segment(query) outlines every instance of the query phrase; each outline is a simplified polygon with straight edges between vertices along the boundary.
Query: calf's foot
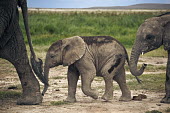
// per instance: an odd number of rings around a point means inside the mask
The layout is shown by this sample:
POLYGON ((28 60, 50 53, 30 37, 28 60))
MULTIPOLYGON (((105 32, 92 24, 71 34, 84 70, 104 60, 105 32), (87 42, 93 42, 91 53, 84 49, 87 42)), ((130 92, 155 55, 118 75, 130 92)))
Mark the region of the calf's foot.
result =
POLYGON ((104 94, 102 97, 103 100, 108 101, 113 99, 113 94, 104 94))
POLYGON ((123 101, 128 102, 126 101, 131 101, 131 93, 130 92, 126 94, 121 96, 119 100, 119 101, 123 101))

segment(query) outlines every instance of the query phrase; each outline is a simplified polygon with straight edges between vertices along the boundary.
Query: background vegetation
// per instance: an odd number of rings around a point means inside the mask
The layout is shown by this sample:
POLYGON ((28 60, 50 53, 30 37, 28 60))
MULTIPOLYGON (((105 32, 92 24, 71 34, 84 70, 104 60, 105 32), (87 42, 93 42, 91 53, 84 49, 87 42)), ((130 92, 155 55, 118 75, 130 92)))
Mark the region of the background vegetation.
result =
MULTIPOLYGON (((37 46, 48 46, 55 41, 61 39, 73 36, 94 36, 98 35, 102 36, 106 35, 107 36, 112 36, 117 39, 126 46, 126 47, 131 48, 135 38, 137 30, 141 23, 143 23, 145 19, 146 19, 160 14, 164 12, 149 12, 137 13, 133 12, 121 14, 117 14, 117 13, 118 12, 115 11, 111 12, 80 12, 58 13, 54 13, 42 12, 44 13, 31 12, 29 15, 29 20, 32 38, 33 40, 33 44, 37 46)), ((24 21, 20 21, 20 24, 23 31, 25 35, 25 32, 23 22, 24 21)), ((22 20, 22 17, 19 18, 22 20)))

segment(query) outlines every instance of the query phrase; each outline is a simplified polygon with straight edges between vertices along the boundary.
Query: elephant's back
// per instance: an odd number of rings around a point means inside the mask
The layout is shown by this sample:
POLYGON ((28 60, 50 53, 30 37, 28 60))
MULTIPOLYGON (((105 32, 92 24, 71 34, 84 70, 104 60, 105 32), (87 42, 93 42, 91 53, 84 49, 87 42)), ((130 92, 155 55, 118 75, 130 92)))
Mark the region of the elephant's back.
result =
POLYGON ((96 57, 96 52, 98 57, 99 56, 103 58, 108 57, 106 56, 110 56, 110 54, 126 54, 126 51, 123 45, 117 40, 110 36, 80 36, 84 41, 85 42, 92 53, 93 55, 94 53, 96 57))
POLYGON ((86 44, 90 46, 90 45, 101 46, 109 44, 117 44, 123 47, 124 47, 119 41, 114 38, 110 36, 80 36, 84 41, 86 44))
POLYGON ((100 46, 107 43, 113 43, 111 42, 115 39, 113 37, 107 36, 80 36, 84 41, 87 45, 91 45, 96 44, 94 45, 100 46))

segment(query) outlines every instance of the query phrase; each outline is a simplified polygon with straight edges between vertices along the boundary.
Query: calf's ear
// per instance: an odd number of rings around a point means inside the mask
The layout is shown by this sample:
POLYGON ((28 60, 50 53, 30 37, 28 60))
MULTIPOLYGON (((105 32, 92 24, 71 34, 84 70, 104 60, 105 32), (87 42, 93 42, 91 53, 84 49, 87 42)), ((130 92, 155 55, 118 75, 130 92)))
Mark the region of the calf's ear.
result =
POLYGON ((63 49, 62 52, 63 66, 68 66, 72 64, 76 61, 83 57, 84 53, 85 55, 86 45, 84 41, 81 37, 77 36, 73 36, 75 37, 67 38, 62 40, 62 45, 63 49))

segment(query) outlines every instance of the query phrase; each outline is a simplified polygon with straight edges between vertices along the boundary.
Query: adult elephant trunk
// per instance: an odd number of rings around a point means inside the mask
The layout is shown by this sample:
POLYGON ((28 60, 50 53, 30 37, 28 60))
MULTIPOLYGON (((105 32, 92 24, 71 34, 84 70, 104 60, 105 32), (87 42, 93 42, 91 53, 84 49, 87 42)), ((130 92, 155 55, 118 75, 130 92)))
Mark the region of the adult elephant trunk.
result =
POLYGON ((141 68, 138 70, 137 66, 139 57, 142 52, 143 51, 139 48, 141 48, 140 44, 135 44, 132 49, 130 60, 130 66, 129 64, 130 68, 130 73, 131 71, 132 75, 137 76, 139 76, 143 74, 144 70, 147 65, 148 64, 143 64, 141 68))
POLYGON ((27 4, 27 0, 18 0, 18 4, 21 8, 24 22, 26 33, 28 41, 29 47, 30 47, 31 55, 31 62, 32 68, 39 79, 45 84, 46 84, 45 80, 44 80, 42 68, 43 63, 41 59, 37 58, 36 57, 32 44, 31 35, 30 37, 30 32, 28 24, 28 11, 27 4))

